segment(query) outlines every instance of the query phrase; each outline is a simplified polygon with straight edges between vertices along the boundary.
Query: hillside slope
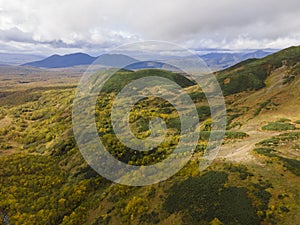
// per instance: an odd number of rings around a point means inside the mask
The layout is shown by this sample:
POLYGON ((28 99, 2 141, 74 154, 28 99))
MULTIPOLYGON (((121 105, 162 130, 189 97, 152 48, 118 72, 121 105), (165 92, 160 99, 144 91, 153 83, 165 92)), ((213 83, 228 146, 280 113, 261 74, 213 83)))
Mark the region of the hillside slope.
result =
MULTIPOLYGON (((228 81, 223 84, 224 91, 228 94, 226 98, 228 115, 231 119, 228 128, 245 132, 251 134, 248 141, 254 144, 265 138, 270 137, 287 130, 281 129, 280 126, 284 127, 284 123, 294 123, 299 120, 300 104, 299 106, 300 96, 300 47, 293 47, 267 57, 261 60, 256 60, 246 61, 224 71, 218 72, 219 79, 223 79, 225 76, 229 79, 235 80, 235 82, 228 81), (253 79, 258 79, 259 77, 265 79, 260 79, 262 88, 251 86, 247 91, 237 92, 244 89, 243 83, 253 79), (274 125, 274 131, 264 130, 262 128, 270 123, 274 125), (235 90, 234 88, 239 89, 230 94, 225 90, 235 90), (243 78, 247 73, 250 77, 249 80, 243 78), (265 71, 266 76, 259 76, 262 71, 265 71), (268 72, 265 70, 266 66, 270 68, 268 72)), ((238 159, 242 160, 246 158, 247 150, 243 146, 241 142, 241 146, 234 146, 241 149, 240 154, 235 154, 235 157, 242 156, 238 159)), ((224 154, 232 151, 229 145, 227 150, 224 154)), ((249 145, 249 151, 253 145, 249 145)))
POLYGON ((268 76, 274 71, 279 68, 283 66, 287 66, 290 71, 290 76, 294 75, 295 76, 300 74, 299 64, 300 58, 300 47, 290 47, 274 54, 268 56, 262 59, 249 59, 229 68, 219 72, 214 73, 218 78, 225 96, 226 95, 237 93, 248 90, 257 90, 266 86, 265 82, 268 76))

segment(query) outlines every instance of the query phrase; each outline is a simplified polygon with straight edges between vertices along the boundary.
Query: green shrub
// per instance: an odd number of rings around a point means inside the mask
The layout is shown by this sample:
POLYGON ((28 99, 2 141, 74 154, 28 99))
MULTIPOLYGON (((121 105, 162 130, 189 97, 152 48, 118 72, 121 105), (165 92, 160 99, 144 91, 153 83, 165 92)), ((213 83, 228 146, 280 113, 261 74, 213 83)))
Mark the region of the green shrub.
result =
POLYGON ((225 165, 224 169, 229 171, 233 173, 238 173, 241 180, 245 180, 246 178, 250 176, 254 176, 255 175, 247 170, 249 169, 245 166, 240 164, 236 165, 234 165, 230 163, 231 164, 225 165))
MULTIPOLYGON (((225 139, 241 139, 249 136, 249 135, 243 132, 227 131, 225 131, 224 136, 225 139)), ((203 140, 209 140, 211 134, 212 135, 219 135, 219 136, 223 134, 223 132, 221 131, 201 131, 200 134, 200 139, 203 140)))
POLYGON ((75 147, 75 142, 74 137, 65 137, 64 139, 60 139, 60 138, 53 143, 49 148, 49 149, 52 153, 51 154, 55 156, 60 156, 67 152, 73 148, 75 147))
POLYGON ((236 127, 240 127, 238 128, 242 127, 243 124, 240 122, 235 122, 233 123, 227 127, 228 130, 232 129, 236 127))
POLYGON ((257 152, 255 153, 259 154, 270 157, 276 157, 276 154, 272 153, 277 151, 271 148, 257 148, 252 151, 257 152))
POLYGON ((269 122, 269 124, 266 124, 268 125, 262 127, 262 130, 277 131, 296 130, 294 129, 296 129, 295 125, 289 123, 275 122, 269 122))
POLYGON ((242 114, 231 114, 233 115, 228 115, 227 118, 227 126, 236 118, 240 116, 242 114))
POLYGON ((206 119, 210 116, 211 112, 210 111, 210 107, 208 106, 199 106, 198 108, 197 106, 198 117, 199 115, 199 120, 202 121, 206 119))
POLYGON ((154 212, 149 213, 145 213, 140 216, 139 220, 140 224, 159 224, 160 220, 159 218, 159 214, 158 213, 153 211, 154 212))
POLYGON ((0 143, 0 151, 2 149, 3 150, 7 150, 12 148, 12 146, 8 144, 2 143, 0 143))
POLYGON ((296 139, 300 138, 300 132, 290 132, 292 133, 287 133, 281 134, 277 136, 264 140, 258 143, 257 145, 267 146, 269 147, 273 146, 277 146, 281 143, 284 142, 298 140, 296 139))
POLYGON ((263 109, 269 109, 266 107, 272 103, 271 99, 268 99, 268 100, 264 102, 259 104, 259 107, 255 110, 254 115, 254 116, 258 116, 263 109))
POLYGON ((284 76, 283 79, 283 85, 287 84, 293 81, 296 77, 295 75, 286 75, 288 76, 284 76))
POLYGON ((193 92, 189 94, 191 98, 194 102, 197 102, 205 99, 205 94, 202 92, 193 92))
POLYGON ((174 117, 176 118, 171 118, 169 119, 167 124, 169 128, 174 128, 178 130, 179 132, 181 129, 181 122, 179 117, 174 117))
POLYGON ((287 122, 291 122, 291 120, 286 118, 281 118, 275 122, 283 123, 287 122))
POLYGON ((241 139, 249 136, 249 135, 243 132, 242 132, 226 131, 225 134, 225 138, 228 139, 241 139))
POLYGON ((278 158, 282 161, 283 161, 285 167, 290 171, 297 176, 300 176, 300 161, 298 160, 292 159, 281 157, 278 158))
POLYGON ((300 176, 300 162, 299 160, 291 159, 280 156, 279 156, 273 152, 276 152, 276 150, 271 148, 257 148, 253 150, 255 152, 262 155, 273 158, 276 158, 282 162, 283 162, 283 165, 290 171, 297 176, 300 176))
POLYGON ((278 145, 280 142, 279 138, 273 137, 272 138, 264 140, 258 143, 257 145, 267 146, 269 147, 274 146, 278 146, 278 145))
POLYGON ((210 171, 199 177, 191 177, 180 183, 177 183, 170 188, 168 196, 163 206, 165 210, 171 214, 176 213, 182 213, 183 215, 182 224, 208 224, 216 217, 225 224, 241 224, 250 225, 259 224, 259 220, 251 200, 248 196, 246 188, 230 187, 225 187, 224 185, 227 180, 227 174, 223 172, 210 171))
POLYGON ((290 211, 286 206, 280 206, 280 209, 281 211, 286 213, 290 211))

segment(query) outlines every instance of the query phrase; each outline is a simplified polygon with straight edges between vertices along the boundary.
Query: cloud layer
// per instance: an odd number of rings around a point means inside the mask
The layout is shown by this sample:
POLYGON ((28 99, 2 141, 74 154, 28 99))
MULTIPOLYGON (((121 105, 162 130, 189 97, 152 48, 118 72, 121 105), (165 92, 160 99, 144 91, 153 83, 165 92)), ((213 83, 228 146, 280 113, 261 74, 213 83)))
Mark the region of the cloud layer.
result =
POLYGON ((0 0, 0 46, 3 46, 2 50, 37 52, 62 52, 80 50, 91 52, 98 52, 117 45, 134 41, 150 39, 172 41, 190 48, 228 48, 235 49, 258 48, 283 48, 292 45, 298 45, 300 40, 300 2, 296 0, 285 0, 284 2, 271 0, 246 0, 242 1, 236 0, 166 0, 162 1, 154 0, 112 0, 108 1, 100 0, 58 0, 54 0, 46 2, 38 0, 18 0, 14 1, 0 0))

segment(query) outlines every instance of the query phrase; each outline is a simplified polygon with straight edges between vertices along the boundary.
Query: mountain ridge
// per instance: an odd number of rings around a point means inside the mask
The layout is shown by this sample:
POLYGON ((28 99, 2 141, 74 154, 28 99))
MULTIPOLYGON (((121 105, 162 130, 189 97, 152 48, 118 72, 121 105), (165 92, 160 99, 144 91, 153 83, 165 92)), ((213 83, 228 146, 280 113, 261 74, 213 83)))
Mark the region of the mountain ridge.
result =
POLYGON ((207 63, 208 66, 217 69, 215 70, 219 70, 227 68, 245 60, 253 58, 262 58, 272 54, 272 52, 263 50, 257 50, 253 52, 249 52, 229 53, 210 53, 199 56, 207 63))
POLYGON ((59 55, 55 54, 48 57, 42 60, 38 61, 31 62, 20 65, 23 66, 27 66, 45 68, 63 68, 84 65, 90 65, 95 62, 100 65, 115 67, 121 66, 125 64, 129 64, 137 62, 137 60, 128 56, 120 54, 104 54, 97 57, 94 57, 89 55, 85 53, 77 52, 79 53, 75 53, 63 55, 59 55))
POLYGON ((285 49, 271 55, 265 57, 261 59, 248 59, 244 61, 223 70, 214 73, 218 79, 222 89, 225 95, 233 94, 249 90, 257 90, 262 88, 266 86, 265 81, 270 74, 275 70, 285 65, 286 66, 297 75, 300 74, 299 64, 300 58, 300 46, 292 46, 292 47, 285 49))
MULTIPOLYGON (((28 66, 46 68, 60 68, 76 66, 83 65, 89 65, 94 62, 97 64, 110 67, 123 67, 124 65, 135 64, 133 67, 135 69, 152 68, 164 68, 163 62, 155 62, 152 60, 148 60, 144 61, 142 60, 140 66, 135 63, 141 62, 139 60, 123 54, 105 54, 98 56, 94 57, 82 52, 76 53, 61 55, 54 54, 44 59, 23 64, 21 66, 28 66), (151 61, 156 64, 156 66, 150 65, 149 67, 145 61, 151 61)), ((258 50, 253 52, 229 53, 222 53, 214 52, 198 56, 208 63, 206 64, 214 70, 218 70, 230 67, 231 66, 244 60, 251 58, 262 58, 272 53, 262 50, 258 50)))
POLYGON ((55 54, 48 57, 42 60, 32 62, 23 64, 21 65, 24 66, 38 67, 47 68, 55 68, 70 67, 78 65, 88 65, 92 63, 96 58, 84 53, 72 53, 74 54, 69 54, 61 56, 62 55, 55 54))

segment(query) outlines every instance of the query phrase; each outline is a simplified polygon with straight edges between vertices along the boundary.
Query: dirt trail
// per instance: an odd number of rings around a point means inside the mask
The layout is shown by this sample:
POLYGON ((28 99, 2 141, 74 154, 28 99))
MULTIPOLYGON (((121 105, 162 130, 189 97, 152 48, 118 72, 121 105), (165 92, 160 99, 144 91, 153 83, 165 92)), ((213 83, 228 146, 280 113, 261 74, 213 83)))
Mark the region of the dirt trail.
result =
POLYGON ((251 150, 255 149, 255 144, 259 142, 269 138, 280 134, 284 132, 275 132, 255 130, 250 131, 246 132, 250 128, 241 130, 246 133, 250 136, 241 140, 237 140, 236 142, 227 143, 222 146, 217 158, 221 158, 226 159, 230 161, 235 161, 239 162, 244 161, 242 162, 255 160, 254 156, 252 155, 251 154, 251 150))

